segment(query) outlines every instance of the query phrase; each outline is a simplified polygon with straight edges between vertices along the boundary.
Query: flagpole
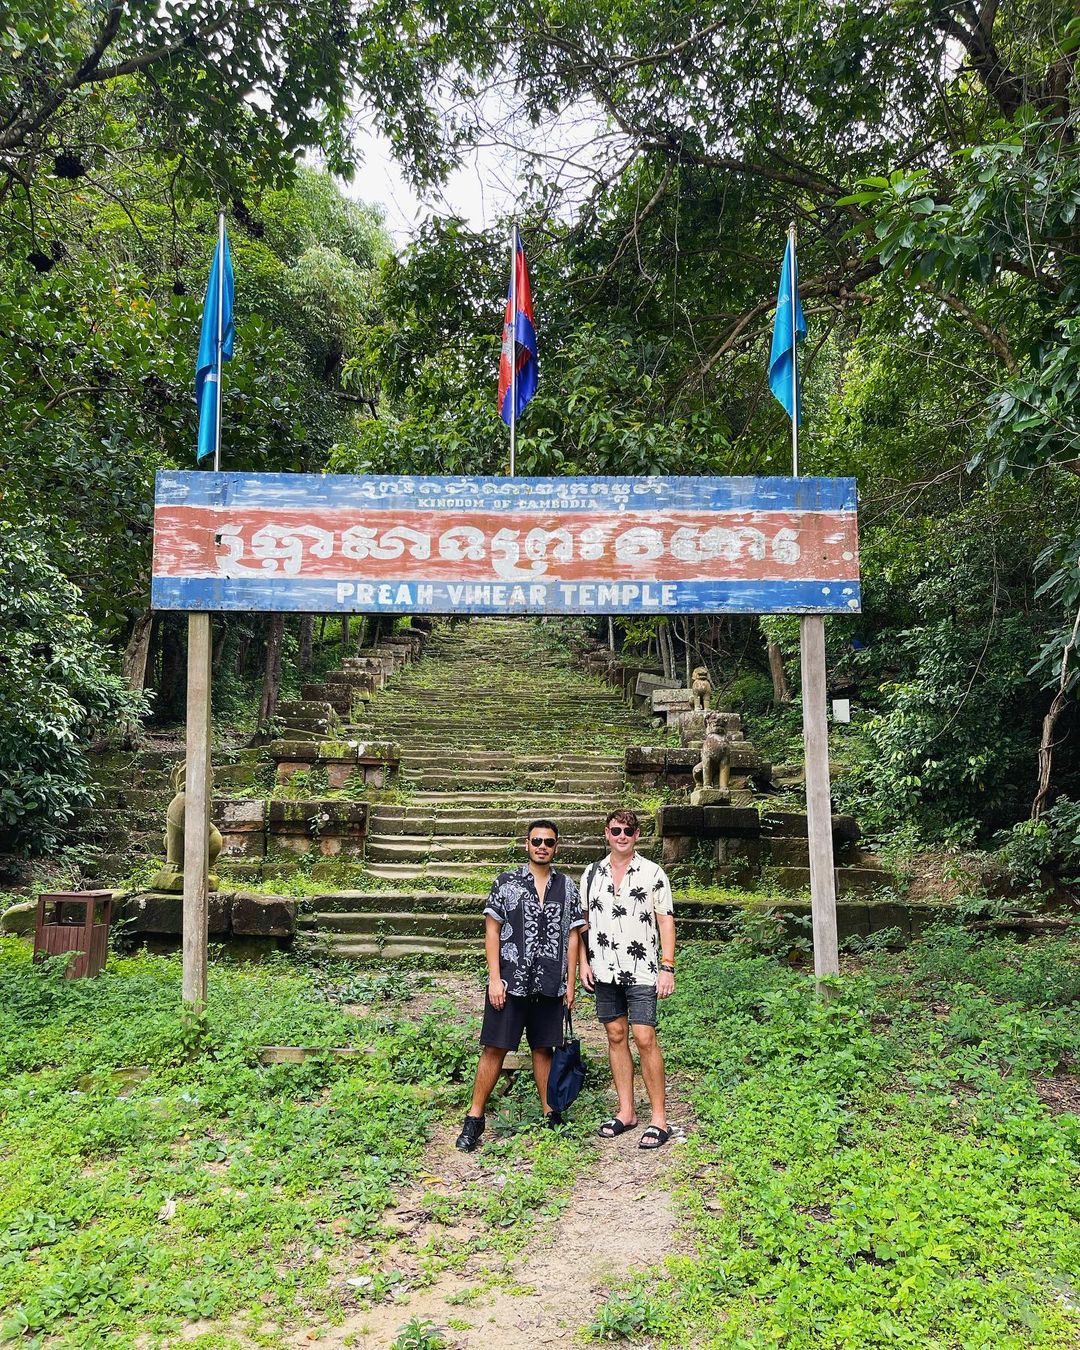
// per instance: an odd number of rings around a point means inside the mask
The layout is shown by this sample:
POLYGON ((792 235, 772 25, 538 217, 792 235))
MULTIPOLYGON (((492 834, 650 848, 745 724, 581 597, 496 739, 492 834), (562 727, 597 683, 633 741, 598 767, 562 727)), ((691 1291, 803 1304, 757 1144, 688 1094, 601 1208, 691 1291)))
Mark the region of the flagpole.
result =
POLYGON ((517 383, 516 329, 517 321, 516 269, 517 249, 517 227, 515 222, 511 235, 511 280, 510 303, 511 327, 510 362, 510 443, 509 476, 514 476, 515 472, 517 397, 516 391, 517 383))
POLYGON ((217 376, 214 463, 214 472, 220 472, 220 458, 222 423, 223 365, 223 319, 225 256, 225 209, 219 211, 218 224, 218 241, 217 250, 218 272, 217 321, 217 376))
MULTIPOLYGON (((832 830, 832 811, 828 740, 826 668, 824 617, 819 614, 800 615, 800 654, 808 844, 811 892, 811 916, 816 990, 824 998, 829 990, 823 981, 839 972, 836 906, 836 880, 832 830)), ((799 381, 798 377, 796 224, 792 220, 788 233, 788 260, 790 287, 792 378, 792 440, 793 476, 799 477, 798 436, 799 410, 799 381)))
POLYGON ((792 408, 792 440, 793 476, 799 477, 798 433, 799 413, 799 400, 797 324, 797 307, 796 228, 795 221, 790 221, 788 233, 789 270, 791 285, 791 344, 793 385, 792 408))
MULTIPOLYGON (((184 799, 184 856, 182 909, 182 998, 188 1010, 197 1016, 206 1008, 207 994, 209 891, 209 838, 212 790, 211 735, 212 627, 209 611, 188 613, 188 652, 184 799)), ((220 472, 223 366, 223 317, 225 261, 225 209, 218 216, 217 367, 216 414, 213 471, 220 472)))

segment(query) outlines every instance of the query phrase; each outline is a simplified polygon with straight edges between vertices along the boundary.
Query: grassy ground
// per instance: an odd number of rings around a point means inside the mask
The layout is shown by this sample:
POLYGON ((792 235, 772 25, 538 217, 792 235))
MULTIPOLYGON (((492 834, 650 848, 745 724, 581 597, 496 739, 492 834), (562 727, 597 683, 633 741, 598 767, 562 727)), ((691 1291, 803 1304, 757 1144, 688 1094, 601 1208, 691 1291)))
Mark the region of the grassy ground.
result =
POLYGON ((412 1022, 375 983, 371 1016, 360 1021, 327 998, 310 975, 283 967, 214 968, 205 1023, 186 1027, 178 1014, 179 966, 175 959, 145 956, 111 960, 108 972, 96 981, 63 982, 57 970, 31 969, 23 945, 8 941, 0 945, 0 1295, 6 1336, 58 1333, 64 1346, 133 1345, 137 1334, 166 1345, 183 1321, 256 1309, 255 1324, 316 1313, 325 1303, 329 1263, 337 1246, 375 1229, 395 1184, 410 1175, 447 1082, 473 1055, 471 1043, 430 1018, 412 1022), (255 1050, 260 1044, 365 1044, 372 1043, 372 1059, 350 1064, 318 1058, 302 1066, 260 1067, 255 1050), (122 1067, 145 1066, 150 1074, 135 1081, 122 1067))
POLYGON ((905 953, 871 956, 841 981, 831 1003, 815 1002, 808 980, 766 958, 697 954, 679 964, 680 989, 662 1026, 670 1064, 693 1076, 700 1131, 686 1152, 684 1200, 697 1251, 615 1296, 599 1313, 592 1331, 601 1340, 630 1335, 705 1347, 863 1348, 1077 1347, 1080 1337, 1080 1119, 1058 1108, 1080 1109, 1080 1082, 1071 1070, 1080 1056, 1080 941, 980 941, 958 929, 941 929, 905 953))
MULTIPOLYGON (((93 981, 64 981, 56 964, 32 966, 24 943, 0 939, 0 1342, 37 1347, 168 1347, 180 1341, 199 1350, 281 1344, 300 1327, 327 1326, 394 1289, 403 1276, 383 1259, 396 1238, 388 1217, 394 1196, 423 1181, 422 1151, 437 1121, 460 1121, 467 1101, 476 1055, 475 1026, 420 973, 373 974, 340 964, 300 966, 287 959, 261 966, 212 965, 208 1016, 188 1026, 179 1012, 180 960, 161 956, 111 957, 106 973, 93 981), (318 1055, 301 1066, 263 1066, 257 1049, 275 1044, 368 1047, 368 1056, 344 1061, 318 1055)), ((601 1111, 596 1089, 588 1093, 577 1137, 542 1131, 532 1083, 524 1075, 493 1116, 484 1161, 506 1168, 500 1189, 473 1184, 429 1201, 434 1218, 449 1231, 466 1219, 496 1272, 530 1239, 533 1223, 558 1214, 572 1192, 582 1132, 601 1111)), ((421 1287, 471 1254, 450 1239, 418 1254, 408 1287, 421 1287)))
MULTIPOLYGON (((1060 939, 1019 944, 943 929, 903 953, 865 953, 825 1006, 814 999, 808 976, 743 948, 680 950, 678 995, 665 1009, 661 1037, 699 1123, 677 1164, 687 1236, 683 1255, 619 1291, 595 1313, 593 1337, 706 1347, 870 1348, 1077 1347, 1080 1339, 1080 1093, 1080 941, 1060 939)), ((179 963, 171 957, 115 957, 99 980, 64 982, 55 968, 30 966, 23 944, 0 942, 0 1320, 5 1338, 37 1347, 149 1347, 177 1345, 181 1328, 199 1350, 281 1342, 288 1329, 330 1325, 363 1300, 379 1300, 395 1282, 386 1209, 394 1194, 426 1185, 421 1170, 427 1137, 460 1117, 474 1060, 474 1028, 412 974, 381 975, 293 963, 213 968, 209 1015, 193 1027, 178 1015, 179 963), (302 1066, 260 1066, 262 1044, 367 1045, 359 1062, 317 1057, 302 1066)), ((581 1103, 569 1138, 539 1131, 529 1084, 521 1081, 483 1155, 486 1167, 505 1163, 506 1187, 470 1184, 427 1205, 448 1236, 417 1255, 414 1286, 465 1259, 453 1226, 469 1216, 472 1247, 507 1257, 565 1206, 601 1101, 594 1087, 581 1103)))

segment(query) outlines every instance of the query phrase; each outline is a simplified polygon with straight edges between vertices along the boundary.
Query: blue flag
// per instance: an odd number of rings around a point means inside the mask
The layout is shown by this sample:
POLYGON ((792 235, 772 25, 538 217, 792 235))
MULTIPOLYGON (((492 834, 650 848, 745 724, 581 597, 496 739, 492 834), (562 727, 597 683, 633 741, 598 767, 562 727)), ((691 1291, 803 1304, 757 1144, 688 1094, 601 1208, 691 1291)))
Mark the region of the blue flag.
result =
POLYGON ((234 333, 233 312, 234 278, 227 236, 223 234, 221 242, 215 249, 205 298, 196 373, 195 392, 199 418, 198 429, 197 464, 201 466, 205 461, 214 459, 218 430, 218 393, 222 372, 218 354, 219 314, 219 291, 221 306, 221 360, 231 360, 233 355, 234 333))
POLYGON ((795 343, 805 339, 807 328, 798 292, 798 270, 793 236, 789 236, 784 255, 778 293, 769 367, 769 383, 771 391, 790 416, 801 424, 801 399, 798 388, 795 343))

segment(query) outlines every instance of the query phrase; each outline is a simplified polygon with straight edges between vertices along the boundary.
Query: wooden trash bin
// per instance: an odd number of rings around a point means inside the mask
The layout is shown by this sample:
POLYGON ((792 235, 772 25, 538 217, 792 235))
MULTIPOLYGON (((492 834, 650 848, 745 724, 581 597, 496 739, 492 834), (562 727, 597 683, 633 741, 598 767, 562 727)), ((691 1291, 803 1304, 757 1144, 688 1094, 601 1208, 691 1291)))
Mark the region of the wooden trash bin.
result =
POLYGON ((95 890, 76 892, 43 893, 38 897, 34 942, 34 959, 74 952, 79 954, 68 964, 65 974, 69 978, 97 975, 105 968, 108 951, 108 937, 112 914, 112 890, 95 890))

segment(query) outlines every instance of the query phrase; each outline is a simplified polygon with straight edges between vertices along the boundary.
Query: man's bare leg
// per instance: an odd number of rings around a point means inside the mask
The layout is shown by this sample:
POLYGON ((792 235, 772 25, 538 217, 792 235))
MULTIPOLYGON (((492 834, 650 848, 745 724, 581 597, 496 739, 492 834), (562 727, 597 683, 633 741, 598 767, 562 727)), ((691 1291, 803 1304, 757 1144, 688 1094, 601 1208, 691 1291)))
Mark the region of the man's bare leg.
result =
POLYGON ((628 1126, 636 1123, 633 1093, 633 1063, 628 1041, 628 1018, 620 1017, 604 1023, 608 1044, 608 1053, 613 1082, 618 1100, 617 1118, 628 1126))
POLYGON ((531 1053, 532 1057, 532 1069, 535 1083, 540 1097, 542 1113, 547 1114, 549 1109, 547 1101, 547 1086, 554 1054, 550 1048, 534 1048, 531 1053))
POLYGON ((654 1027, 645 1025, 634 1025, 633 1036, 638 1049, 641 1071, 651 1107, 651 1123, 666 1131, 668 1127, 666 1112, 666 1086, 664 1062, 654 1027))
POLYGON ((477 1068, 471 1105, 468 1113, 474 1117, 484 1117, 487 1102, 498 1080, 507 1051, 497 1047, 483 1046, 477 1068))

